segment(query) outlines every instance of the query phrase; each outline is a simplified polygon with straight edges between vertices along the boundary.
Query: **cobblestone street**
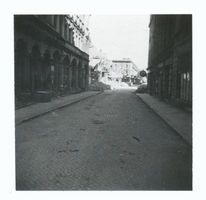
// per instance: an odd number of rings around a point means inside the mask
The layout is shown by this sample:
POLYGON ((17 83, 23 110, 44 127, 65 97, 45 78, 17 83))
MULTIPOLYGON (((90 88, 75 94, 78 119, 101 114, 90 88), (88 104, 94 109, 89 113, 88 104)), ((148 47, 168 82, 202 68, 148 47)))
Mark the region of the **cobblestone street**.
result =
POLYGON ((160 118, 141 101, 133 92, 133 90, 116 90, 112 91, 108 91, 59 110, 55 111, 16 126, 16 186, 17 190, 188 190, 192 188, 192 148, 160 118))

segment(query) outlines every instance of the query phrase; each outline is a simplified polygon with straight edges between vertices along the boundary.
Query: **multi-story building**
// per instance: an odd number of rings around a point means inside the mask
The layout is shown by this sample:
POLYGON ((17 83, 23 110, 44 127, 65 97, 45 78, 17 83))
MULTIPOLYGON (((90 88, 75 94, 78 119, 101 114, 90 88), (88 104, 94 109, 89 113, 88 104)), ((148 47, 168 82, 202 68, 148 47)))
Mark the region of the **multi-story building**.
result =
POLYGON ((72 30, 73 28, 73 33, 74 45, 80 49, 82 51, 88 54, 89 54, 90 43, 89 30, 89 21, 90 15, 67 15, 67 21, 68 25, 72 30))
POLYGON ((109 71, 113 72, 111 74, 111 78, 120 81, 130 82, 134 82, 134 78, 136 78, 139 70, 138 69, 136 65, 129 59, 123 59, 119 60, 112 60, 111 70, 109 71))
POLYGON ((87 89, 89 76, 89 56, 88 54, 90 41, 88 24, 89 22, 89 15, 15 15, 14 18, 15 53, 15 95, 16 103, 23 102, 23 103, 35 100, 38 95, 45 94, 58 95, 87 89))
POLYGON ((172 103, 179 105, 192 106, 192 15, 151 15, 149 27, 150 29, 149 50, 148 73, 148 88, 150 94, 169 101, 172 103))

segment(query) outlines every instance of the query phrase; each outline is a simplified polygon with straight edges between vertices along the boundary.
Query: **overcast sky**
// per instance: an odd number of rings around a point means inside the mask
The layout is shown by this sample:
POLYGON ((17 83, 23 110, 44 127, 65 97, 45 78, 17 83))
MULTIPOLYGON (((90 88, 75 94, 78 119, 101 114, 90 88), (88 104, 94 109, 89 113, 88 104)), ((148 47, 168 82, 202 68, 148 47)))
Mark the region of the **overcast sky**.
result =
POLYGON ((149 27, 148 29, 149 21, 149 15, 92 15, 90 19, 90 34, 92 43, 99 49, 102 49, 103 52, 106 53, 109 59, 114 59, 131 58, 140 69, 147 69, 148 55, 149 33, 149 27))

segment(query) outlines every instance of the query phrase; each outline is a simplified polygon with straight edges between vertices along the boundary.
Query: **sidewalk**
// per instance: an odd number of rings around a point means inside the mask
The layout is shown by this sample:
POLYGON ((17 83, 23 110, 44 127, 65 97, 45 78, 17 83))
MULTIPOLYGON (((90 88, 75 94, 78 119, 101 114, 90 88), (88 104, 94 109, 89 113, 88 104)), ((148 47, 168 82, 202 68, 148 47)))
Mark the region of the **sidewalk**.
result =
POLYGON ((52 111, 62 108, 80 101, 99 94, 103 92, 95 91, 86 91, 76 94, 74 94, 63 97, 59 97, 58 99, 55 99, 50 102, 42 103, 38 103, 33 105, 18 109, 15 112, 15 124, 17 125, 21 124, 21 123, 37 117, 45 114, 52 111))
POLYGON ((154 111, 172 128, 185 140, 191 145, 192 145, 192 114, 184 111, 157 99, 158 98, 153 97, 148 94, 136 94, 138 97, 154 111))

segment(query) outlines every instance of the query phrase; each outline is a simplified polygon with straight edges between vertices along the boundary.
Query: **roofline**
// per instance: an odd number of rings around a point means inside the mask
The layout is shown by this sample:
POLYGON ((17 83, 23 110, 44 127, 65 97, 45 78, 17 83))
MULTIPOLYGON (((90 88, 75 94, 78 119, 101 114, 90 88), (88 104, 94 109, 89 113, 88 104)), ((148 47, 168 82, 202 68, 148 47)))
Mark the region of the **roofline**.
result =
POLYGON ((128 63, 132 63, 131 59, 130 61, 124 60, 112 60, 112 62, 119 62, 128 63))

